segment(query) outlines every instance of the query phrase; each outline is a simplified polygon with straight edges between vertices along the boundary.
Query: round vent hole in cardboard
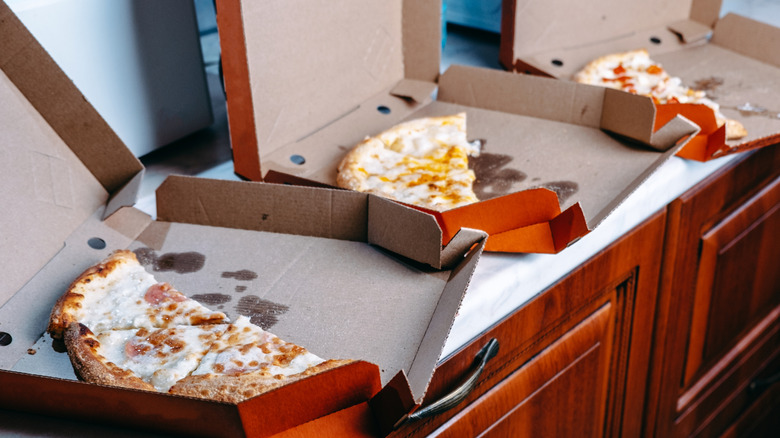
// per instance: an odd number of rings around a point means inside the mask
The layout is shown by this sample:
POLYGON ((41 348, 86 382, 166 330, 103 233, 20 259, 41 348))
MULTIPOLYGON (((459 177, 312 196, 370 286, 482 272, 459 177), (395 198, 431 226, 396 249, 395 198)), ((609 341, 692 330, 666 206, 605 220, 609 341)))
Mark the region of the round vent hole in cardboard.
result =
POLYGON ((97 250, 101 250, 106 248, 106 241, 98 237, 91 237, 87 242, 87 243, 89 247, 97 250))

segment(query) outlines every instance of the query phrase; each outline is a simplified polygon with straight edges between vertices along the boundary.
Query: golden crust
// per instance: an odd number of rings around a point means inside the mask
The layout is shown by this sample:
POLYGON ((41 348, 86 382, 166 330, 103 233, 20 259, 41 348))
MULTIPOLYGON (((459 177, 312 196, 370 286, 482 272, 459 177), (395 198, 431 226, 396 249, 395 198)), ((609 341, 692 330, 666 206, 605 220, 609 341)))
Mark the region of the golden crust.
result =
POLYGON ((79 313, 84 299, 84 295, 94 289, 91 285, 95 280, 108 278, 112 273, 116 272, 119 266, 129 263, 139 263, 133 251, 125 250, 117 250, 107 258, 98 264, 89 268, 77 277, 55 304, 50 315, 47 331, 56 339, 62 339, 65 331, 71 324, 79 322, 79 313))
POLYGON ((744 126, 738 121, 733 119, 725 119, 726 129, 726 136, 727 140, 736 140, 744 137, 748 135, 748 133, 744 126))
POLYGON ((233 375, 209 374, 190 376, 180 380, 170 389, 168 393, 198 398, 202 398, 230 403, 237 403, 257 396, 287 384, 348 364, 352 360, 329 360, 295 375, 271 377, 261 373, 255 372, 233 375))
POLYGON ((132 372, 124 369, 110 362, 100 354, 100 341, 85 325, 78 323, 72 323, 64 332, 64 340, 70 360, 78 377, 87 382, 143 390, 156 391, 153 385, 142 380, 132 372))

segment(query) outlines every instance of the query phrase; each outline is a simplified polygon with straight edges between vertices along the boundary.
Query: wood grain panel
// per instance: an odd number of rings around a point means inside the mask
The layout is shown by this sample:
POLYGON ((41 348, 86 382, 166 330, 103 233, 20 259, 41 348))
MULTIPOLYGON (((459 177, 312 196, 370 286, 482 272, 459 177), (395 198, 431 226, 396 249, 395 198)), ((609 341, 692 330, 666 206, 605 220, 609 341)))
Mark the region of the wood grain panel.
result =
MULTIPOLYGON (((780 279, 777 261, 780 248, 778 229, 778 187, 780 175, 780 148, 770 147, 748 153, 713 174, 669 205, 661 283, 657 311, 643 435, 663 437, 699 435, 711 436, 723 433, 747 410, 756 409, 757 400, 742 393, 752 375, 757 372, 776 348, 777 320, 773 317, 780 302, 780 279)), ((774 407, 774 414, 780 414, 780 407, 774 407)))
POLYGON ((602 435, 606 389, 606 369, 605 363, 608 359, 611 326, 614 322, 611 303, 607 303, 576 327, 448 422, 442 429, 432 435, 441 438, 470 436, 495 437, 553 437, 568 436, 594 437, 602 435))
MULTIPOLYGON (((607 362, 600 363, 607 374, 604 407, 598 407, 600 427, 605 436, 638 436, 641 430, 650 353, 665 223, 665 211, 661 211, 553 286, 521 307, 439 365, 425 399, 424 405, 431 403, 454 388, 470 370, 474 356, 489 339, 496 338, 500 343, 500 352, 488 364, 474 392, 463 402, 450 411, 431 418, 406 425, 393 433, 392 437, 411 437, 426 436, 535 357, 603 306, 609 304, 612 330, 607 362)), ((566 398, 557 398, 553 401, 566 404, 566 398)))

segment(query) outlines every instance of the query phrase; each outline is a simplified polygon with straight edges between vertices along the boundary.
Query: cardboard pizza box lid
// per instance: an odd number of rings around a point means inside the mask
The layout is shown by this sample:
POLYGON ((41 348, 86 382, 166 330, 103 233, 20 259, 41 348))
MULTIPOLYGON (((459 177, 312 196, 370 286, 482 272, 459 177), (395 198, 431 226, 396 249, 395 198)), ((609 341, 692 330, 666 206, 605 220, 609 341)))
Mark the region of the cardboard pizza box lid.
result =
POLYGON ((721 1, 693 0, 674 2, 649 1, 640 3, 605 0, 584 4, 568 1, 558 1, 544 5, 523 0, 510 0, 503 3, 500 61, 508 70, 569 79, 588 62, 602 55, 643 48, 673 76, 681 77, 684 84, 705 90, 721 107, 722 114, 739 121, 747 128, 748 137, 726 141, 724 129, 718 129, 711 111, 696 105, 659 105, 659 120, 681 114, 698 124, 702 131, 680 151, 679 156, 700 162, 777 143, 780 138, 780 120, 777 116, 778 85, 780 81, 780 29, 732 13, 720 18, 721 1))
MULTIPOLYGON (((287 2, 219 0, 217 5, 230 130, 236 173, 251 180, 262 180, 261 168, 278 158, 272 156, 280 147, 305 139, 336 120, 349 116, 378 94, 389 95, 409 112, 421 102, 430 99, 439 71, 440 47, 440 0, 406 1, 347 0, 336 5, 326 1, 297 1, 287 2)), ((360 120, 365 127, 376 126, 383 121, 372 113, 370 119, 360 120)), ((402 114, 399 108, 388 118, 398 119, 402 114)), ((289 155, 281 161, 291 165, 289 155)))
MULTIPOLYGON (((132 206, 144 169, 5 5, 0 2, 0 129, 4 134, 0 147, 3 212, 1 216, 3 279, 0 300, 0 328, 9 344, 0 346, 0 407, 115 425, 150 427, 154 430, 212 436, 264 436, 346 408, 364 405, 388 381, 398 378, 409 381, 409 397, 419 403, 425 393, 457 310, 484 245, 485 232, 463 229, 448 252, 441 253, 441 231, 433 217, 409 208, 405 215, 418 234, 395 236, 385 228, 388 219, 370 212, 389 201, 368 195, 338 190, 171 177, 158 189, 158 221, 132 206), (76 381, 67 355, 44 333, 52 305, 77 275, 118 248, 131 248, 144 256, 148 269, 214 307, 223 307, 233 318, 242 313, 274 326, 275 334, 310 347, 322 356, 360 358, 354 363, 238 405, 232 405, 86 384, 76 381), (388 251, 382 245, 413 238, 433 264, 449 264, 452 269, 442 270, 388 251)), ((409 412, 385 412, 399 418, 409 412)))
MULTIPOLYGON (((336 169, 345 152, 369 134, 381 131, 411 117, 465 110, 468 114, 470 139, 500 136, 511 131, 519 135, 518 142, 529 133, 547 143, 583 143, 577 132, 594 133, 606 146, 583 162, 580 155, 551 158, 546 144, 509 148, 503 138, 505 156, 544 161, 552 166, 527 166, 546 169, 521 183, 493 181, 497 186, 512 186, 517 193, 472 205, 440 214, 432 211, 441 227, 445 245, 461 226, 489 230, 488 251, 557 253, 585 234, 671 155, 652 151, 649 159, 636 159, 633 153, 616 162, 607 150, 617 142, 599 130, 604 129, 666 151, 698 129, 683 118, 668 117, 656 126, 656 111, 643 99, 627 102, 611 94, 580 88, 575 91, 558 83, 524 83, 486 71, 455 68, 447 77, 460 78, 460 92, 450 86, 451 106, 441 104, 442 88, 437 102, 430 96, 438 87, 441 1, 354 1, 340 6, 337 13, 329 2, 306 2, 307 13, 301 14, 296 3, 249 2, 238 0, 220 0, 217 5, 235 169, 241 176, 260 181, 335 187, 336 169), (517 114, 515 99, 526 103, 520 114, 534 119, 525 119, 529 131, 519 132, 506 121, 506 114, 517 114), (513 91, 495 89, 475 100, 468 93, 494 79, 513 91), (603 172, 596 185, 590 187, 571 181, 598 171, 603 172), (635 116, 617 123, 628 107, 635 116), (581 164, 573 168, 565 163, 573 159, 581 164), (589 189, 569 198, 561 199, 580 189, 589 189), (623 176, 610 183, 614 172, 623 176), (535 127, 536 119, 550 121, 535 127), (587 215, 581 206, 590 204, 587 215), (580 100, 560 100, 575 96, 580 100), (600 166, 609 166, 609 173, 600 166)), ((409 207, 377 204, 382 213, 399 219, 390 225, 395 236, 412 229, 403 219, 409 207)), ((417 250, 399 245, 387 247, 400 253, 417 250)), ((487 152, 497 144, 488 138, 487 152)), ((623 149, 642 155, 641 148, 623 149)))
POLYGON ((0 265, 13 268, 4 270, 0 299, 0 303, 4 302, 34 275, 62 246, 62 242, 96 210, 107 204, 106 215, 124 205, 134 205, 144 168, 67 77, 4 3, 0 2, 0 111, 0 200, 4 211, 0 218, 0 237, 3 249, 0 253, 0 265))

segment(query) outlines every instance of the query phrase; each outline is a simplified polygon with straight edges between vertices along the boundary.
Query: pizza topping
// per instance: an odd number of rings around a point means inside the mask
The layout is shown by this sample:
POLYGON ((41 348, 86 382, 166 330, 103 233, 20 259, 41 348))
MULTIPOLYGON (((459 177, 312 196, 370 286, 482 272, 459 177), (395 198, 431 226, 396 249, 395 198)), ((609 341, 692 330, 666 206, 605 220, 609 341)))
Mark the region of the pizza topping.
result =
POLYGON ((471 187, 476 178, 474 172, 468 168, 468 157, 479 155, 481 143, 467 141, 466 132, 465 113, 446 117, 417 119, 400 124, 391 129, 365 140, 354 148, 340 164, 337 182, 341 187, 375 194, 411 204, 438 210, 445 210, 478 201, 471 187))
POLYGON ((230 335, 223 336, 215 343, 203 359, 199 367, 194 371, 192 375, 213 374, 236 374, 254 371, 269 372, 273 374, 290 375, 302 372, 309 367, 319 364, 324 360, 308 352, 305 348, 285 342, 251 323, 248 318, 241 316, 225 331, 230 335))
POLYGON ((174 289, 167 283, 158 283, 153 285, 149 288, 143 298, 148 302, 154 305, 158 305, 164 301, 182 302, 187 300, 187 297, 174 289))

